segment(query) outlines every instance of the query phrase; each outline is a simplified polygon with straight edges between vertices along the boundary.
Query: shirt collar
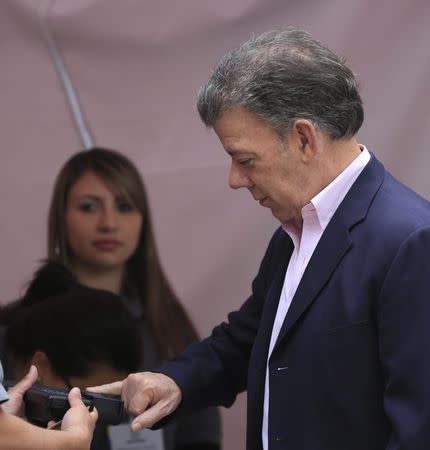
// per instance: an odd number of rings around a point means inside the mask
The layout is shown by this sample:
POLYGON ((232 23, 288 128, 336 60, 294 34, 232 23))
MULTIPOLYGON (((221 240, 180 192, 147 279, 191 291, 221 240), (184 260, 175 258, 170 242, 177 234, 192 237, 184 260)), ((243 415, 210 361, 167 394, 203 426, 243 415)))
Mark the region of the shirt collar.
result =
MULTIPOLYGON (((361 152, 344 171, 343 171, 328 185, 321 191, 311 199, 310 203, 304 206, 301 211, 302 217, 304 222, 310 217, 316 215, 322 232, 324 231, 338 207, 362 171, 369 161, 371 157, 370 153, 364 145, 360 145, 361 152)), ((282 227, 292 239, 296 248, 298 248, 301 232, 295 228, 291 223, 286 223, 282 227)))
POLYGON ((315 207, 322 230, 325 230, 332 217, 342 201, 362 171, 369 161, 371 157, 369 152, 365 146, 361 145, 361 152, 344 171, 343 171, 327 186, 320 192, 312 198, 310 203, 315 207))

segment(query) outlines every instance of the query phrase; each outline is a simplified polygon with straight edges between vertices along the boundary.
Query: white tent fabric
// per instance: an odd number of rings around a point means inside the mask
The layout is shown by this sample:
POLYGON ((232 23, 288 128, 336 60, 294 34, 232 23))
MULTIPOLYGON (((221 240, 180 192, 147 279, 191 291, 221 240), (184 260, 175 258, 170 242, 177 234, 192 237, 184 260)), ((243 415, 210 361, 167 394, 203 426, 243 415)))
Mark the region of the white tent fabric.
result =
MULTIPOLYGON (((366 114, 359 139, 383 161, 392 172, 424 196, 430 197, 430 179, 428 175, 430 128, 428 109, 430 65, 428 45, 430 41, 430 2, 423 0, 372 1, 368 0, 290 0, 224 0, 212 1, 120 0, 3 0, 0 4, 0 82, 3 87, 0 106, 2 146, 0 166, 2 269, 0 276, 0 301, 6 302, 16 297, 40 259, 45 256, 47 208, 54 178, 65 159, 83 146, 60 82, 40 30, 38 16, 43 13, 69 73, 95 144, 115 148, 129 156, 141 170, 148 188, 161 257, 171 281, 202 333, 206 334, 231 310, 239 306, 249 293, 251 280, 257 269, 269 237, 277 225, 276 221, 244 192, 231 192, 227 186, 228 160, 214 134, 202 125, 195 110, 195 94, 220 56, 253 34, 284 25, 302 27, 346 57, 361 81, 366 114)), ((244 396, 233 407, 223 413, 225 433, 224 446, 226 450, 244 449, 245 425, 244 396)))

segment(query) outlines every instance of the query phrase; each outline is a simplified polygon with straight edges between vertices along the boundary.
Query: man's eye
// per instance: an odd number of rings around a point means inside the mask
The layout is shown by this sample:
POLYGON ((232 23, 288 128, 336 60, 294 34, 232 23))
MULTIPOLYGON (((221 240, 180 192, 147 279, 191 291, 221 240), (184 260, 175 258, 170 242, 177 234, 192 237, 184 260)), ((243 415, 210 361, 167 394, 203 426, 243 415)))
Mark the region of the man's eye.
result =
POLYGON ((95 212, 97 208, 97 205, 93 203, 84 203, 79 205, 79 208, 81 211, 90 213, 91 212, 95 212))
POLYGON ((253 160, 251 159, 246 159, 244 160, 240 160, 239 163, 240 165, 245 166, 252 166, 253 164, 253 160))

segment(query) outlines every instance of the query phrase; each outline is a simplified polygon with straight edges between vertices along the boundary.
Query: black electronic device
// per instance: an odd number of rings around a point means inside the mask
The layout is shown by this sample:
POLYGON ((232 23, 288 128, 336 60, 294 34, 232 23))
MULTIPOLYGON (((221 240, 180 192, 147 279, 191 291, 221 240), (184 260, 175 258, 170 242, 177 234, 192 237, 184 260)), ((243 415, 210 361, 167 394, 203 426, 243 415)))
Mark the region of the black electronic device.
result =
MULTIPOLYGON (((36 425, 46 426, 49 421, 57 421, 61 420, 66 412, 70 407, 67 390, 55 388, 39 384, 35 384, 24 393, 25 413, 28 420, 36 425)), ((98 422, 111 425, 115 425, 127 420, 127 415, 124 408, 123 402, 119 396, 104 395, 86 391, 82 391, 81 394, 83 403, 91 409, 95 407, 98 413, 98 422)), ((14 383, 4 380, 3 385, 7 388, 13 387, 14 383)))

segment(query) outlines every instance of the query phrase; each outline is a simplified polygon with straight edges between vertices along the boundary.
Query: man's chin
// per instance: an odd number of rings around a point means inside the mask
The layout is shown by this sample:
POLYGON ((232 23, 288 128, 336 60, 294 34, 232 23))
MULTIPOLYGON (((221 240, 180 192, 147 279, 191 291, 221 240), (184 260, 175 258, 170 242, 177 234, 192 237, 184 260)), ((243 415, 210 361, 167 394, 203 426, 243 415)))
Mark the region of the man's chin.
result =
POLYGON ((283 223, 289 220, 289 219, 284 217, 286 216, 278 209, 274 207, 272 207, 266 204, 264 204, 264 199, 263 202, 260 202, 260 205, 264 208, 270 209, 271 212, 274 217, 282 223, 283 223))
POLYGON ((272 208, 270 208, 272 214, 274 218, 276 218, 281 224, 285 224, 292 220, 292 217, 284 213, 278 209, 272 208))

